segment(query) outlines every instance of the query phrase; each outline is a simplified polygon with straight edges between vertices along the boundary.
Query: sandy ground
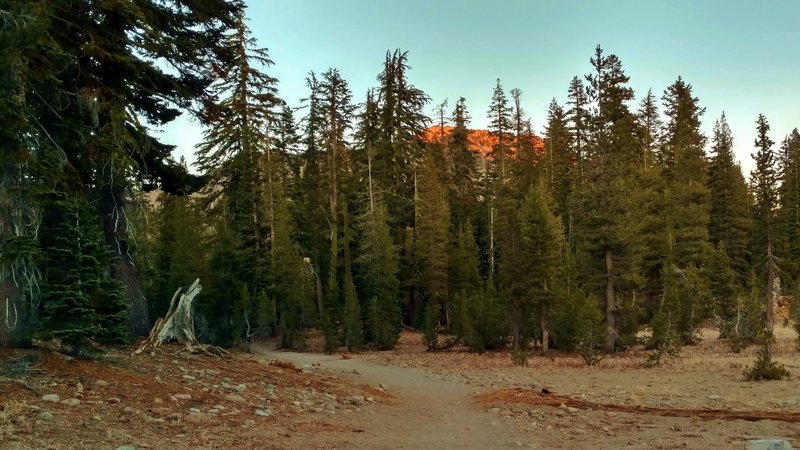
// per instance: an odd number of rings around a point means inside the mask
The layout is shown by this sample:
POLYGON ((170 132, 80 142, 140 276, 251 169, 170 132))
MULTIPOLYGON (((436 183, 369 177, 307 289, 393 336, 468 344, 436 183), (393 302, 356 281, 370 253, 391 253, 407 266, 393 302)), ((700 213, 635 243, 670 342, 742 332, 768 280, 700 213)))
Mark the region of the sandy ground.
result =
MULTIPOLYGON (((418 335, 405 332, 397 349, 390 352, 365 352, 348 356, 275 351, 272 341, 252 345, 251 353, 222 358, 184 354, 177 346, 134 357, 124 350, 111 351, 100 361, 68 361, 56 353, 39 352, 41 359, 23 378, 0 377, 0 449, 79 448, 115 449, 123 444, 138 448, 209 449, 213 448, 342 449, 556 448, 575 449, 660 448, 741 448, 748 439, 782 436, 800 447, 800 361, 791 329, 779 328, 776 355, 794 374, 787 381, 754 383, 742 381, 742 371, 754 358, 754 348, 738 354, 730 353, 710 330, 699 345, 685 349, 680 357, 657 368, 644 368, 645 353, 636 350, 604 359, 598 367, 586 367, 578 357, 569 355, 531 356, 528 367, 513 367, 507 353, 470 354, 462 349, 432 353, 425 352, 418 335), (47 394, 58 394, 59 403, 44 401, 47 394), (552 393, 542 397, 542 387, 552 393)), ((0 362, 28 352, 0 350, 0 362)))

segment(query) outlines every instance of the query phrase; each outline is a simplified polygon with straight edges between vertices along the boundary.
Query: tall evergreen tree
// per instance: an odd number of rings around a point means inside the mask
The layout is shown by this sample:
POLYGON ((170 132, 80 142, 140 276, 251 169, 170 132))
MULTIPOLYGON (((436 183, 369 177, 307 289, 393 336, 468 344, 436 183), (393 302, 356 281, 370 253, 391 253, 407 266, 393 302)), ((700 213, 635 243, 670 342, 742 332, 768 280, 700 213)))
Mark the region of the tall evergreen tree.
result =
POLYGON ((670 253, 674 253, 676 265, 684 268, 692 265, 699 267, 703 264, 703 260, 710 252, 708 229, 710 218, 710 192, 706 183, 708 171, 704 150, 705 138, 700 130, 700 117, 706 109, 698 107, 698 99, 693 96, 691 85, 687 84, 680 78, 670 86, 664 94, 665 110, 668 120, 665 126, 662 165, 669 184, 667 194, 668 207, 672 209, 668 219, 670 253))
POLYGON ((781 266, 788 283, 800 283, 800 132, 795 128, 783 141, 781 149, 781 185, 779 193, 780 207, 777 220, 779 221, 779 247, 783 256, 781 266))
POLYGON ((553 99, 550 104, 545 132, 546 170, 545 182, 551 195, 555 200, 557 214, 562 217, 562 226, 570 237, 573 218, 572 203, 578 175, 576 171, 576 156, 573 152, 570 133, 565 112, 561 106, 553 99))
POLYGON ((399 265, 397 252, 393 242, 388 224, 388 214, 380 198, 374 198, 360 222, 360 251, 358 261, 364 289, 363 297, 367 300, 367 317, 366 332, 368 341, 380 349, 391 349, 396 345, 401 330, 400 285, 398 278, 399 265))
POLYGON ((585 86, 580 78, 576 76, 570 82, 568 93, 568 104, 571 108, 567 111, 567 115, 570 121, 570 128, 572 135, 573 151, 576 156, 576 162, 581 179, 583 178, 585 153, 588 142, 590 114, 589 109, 590 100, 585 86))
POLYGON ((465 99, 461 97, 456 104, 450 119, 453 127, 447 143, 453 162, 452 184, 450 188, 450 208, 454 226, 459 227, 475 216, 478 199, 478 179, 476 155, 471 149, 469 138, 469 126, 470 116, 466 107, 465 99))
MULTIPOLYGON (((225 43, 234 54, 231 64, 212 89, 218 96, 227 96, 208 110, 208 120, 211 126, 204 134, 204 140, 197 149, 199 167, 210 174, 213 181, 207 201, 220 210, 222 220, 220 224, 230 236, 225 236, 226 244, 237 244, 238 248, 219 248, 211 262, 229 268, 238 281, 237 285, 241 290, 246 286, 250 291, 236 300, 237 306, 230 309, 230 329, 217 336, 226 343, 243 343, 253 309, 264 309, 255 301, 266 297, 257 294, 268 289, 269 260, 267 256, 267 245, 274 219, 273 172, 269 131, 275 118, 275 108, 283 103, 277 98, 276 79, 266 74, 263 69, 272 65, 266 49, 255 47, 256 43, 245 23, 244 13, 240 12, 236 25, 225 37, 225 43), (236 260, 249 261, 245 266, 228 265, 223 259, 229 257, 230 252, 242 253, 236 260), (267 163, 265 168, 262 155, 265 151, 267 163)), ((219 294, 212 302, 225 303, 229 301, 227 288, 215 289, 211 287, 206 295, 219 294)), ((217 282, 228 283, 228 279, 220 278, 217 282)))
POLYGON ((39 332, 44 338, 57 338, 77 354, 87 347, 89 338, 102 343, 123 343, 127 338, 126 321, 126 304, 123 284, 109 276, 109 262, 113 257, 100 238, 101 231, 94 219, 90 205, 79 197, 55 194, 52 198, 44 219, 43 240, 42 244, 48 249, 43 264, 44 279, 42 293, 43 312, 39 332))
POLYGON ((448 255, 450 214, 445 187, 440 183, 433 149, 430 149, 420 167, 418 182, 417 210, 416 247, 415 252, 420 262, 419 284, 426 304, 426 330, 425 337, 429 349, 435 349, 437 345, 436 328, 445 318, 445 323, 449 322, 450 311, 448 288, 448 255))
POLYGON ((749 273, 750 257, 750 235, 752 227, 750 213, 750 197, 741 168, 734 158, 731 132, 724 114, 715 123, 712 141, 712 153, 709 166, 708 181, 711 201, 709 231, 711 242, 716 245, 722 244, 736 274, 739 285, 744 285, 749 273))
POLYGON ((775 215, 778 204, 778 168, 773 147, 774 143, 768 136, 770 127, 766 118, 760 114, 757 120, 757 137, 754 144, 757 150, 752 156, 756 163, 756 167, 751 173, 751 184, 755 200, 754 217, 755 229, 754 238, 757 266, 765 276, 761 279, 764 285, 765 328, 771 340, 774 321, 774 306, 776 299, 778 278, 776 258, 774 247, 775 215))
MULTIPOLYGON (((498 179, 505 180, 507 176, 507 168, 509 164, 511 140, 510 139, 514 130, 513 108, 509 105, 509 101, 501 84, 499 79, 497 79, 492 98, 487 115, 489 119, 489 130, 496 139, 496 143, 492 149, 491 153, 493 160, 494 170, 498 179)), ((521 128, 522 119, 520 110, 518 120, 521 128)))
POLYGON ((592 161, 587 166, 587 179, 580 203, 580 221, 579 252, 585 255, 583 275, 589 292, 603 293, 607 329, 605 347, 606 352, 614 351, 619 337, 627 334, 624 325, 636 325, 624 313, 631 309, 625 306, 633 299, 625 299, 622 293, 635 291, 638 260, 638 252, 633 237, 636 233, 638 224, 630 204, 630 192, 634 191, 634 178, 630 176, 639 161, 639 145, 637 141, 635 117, 629 110, 627 104, 633 97, 633 90, 627 86, 628 78, 624 73, 620 60, 614 55, 605 56, 599 45, 590 61, 596 72, 586 76, 589 86, 588 91, 596 106, 596 113, 591 117, 592 143, 586 159, 592 161), (604 205, 603 214, 593 213, 599 205, 604 205))
POLYGON ((400 276, 407 321, 416 323, 422 302, 415 295, 416 290, 413 282, 415 259, 413 254, 414 202, 416 183, 416 172, 423 150, 422 136, 429 121, 423 111, 430 99, 426 94, 408 81, 408 53, 398 49, 393 52, 387 52, 383 70, 378 77, 379 83, 377 105, 380 119, 378 127, 379 134, 372 166, 373 179, 382 190, 394 241, 402 251, 400 255, 400 276))
POLYGON ((541 185, 530 188, 519 210, 519 220, 521 232, 520 250, 523 256, 521 272, 529 274, 523 280, 526 285, 526 297, 531 304, 532 315, 527 319, 536 322, 541 336, 543 352, 548 350, 551 327, 550 323, 555 315, 557 307, 559 278, 563 274, 561 260, 564 244, 563 234, 558 220, 551 210, 545 188, 541 185))
POLYGON ((642 158, 641 163, 644 168, 648 168, 656 164, 655 158, 659 143, 662 123, 660 119, 655 97, 650 89, 640 103, 637 118, 639 124, 641 128, 642 150, 642 158))
MULTIPOLYGON (((321 141, 326 156, 325 165, 327 173, 323 189, 327 197, 328 215, 329 256, 327 284, 325 298, 325 307, 320 309, 326 334, 326 346, 330 351, 334 346, 333 321, 337 321, 344 304, 343 293, 353 294, 355 290, 352 281, 349 241, 347 237, 349 233, 347 192, 343 188, 350 174, 350 160, 346 135, 350 128, 355 108, 351 103, 352 95, 346 82, 336 69, 330 69, 323 74, 319 87, 320 105, 322 112, 324 129, 321 141), (339 256, 344 255, 344 260, 340 261, 339 256)), ((350 312, 355 312, 351 305, 350 312)))

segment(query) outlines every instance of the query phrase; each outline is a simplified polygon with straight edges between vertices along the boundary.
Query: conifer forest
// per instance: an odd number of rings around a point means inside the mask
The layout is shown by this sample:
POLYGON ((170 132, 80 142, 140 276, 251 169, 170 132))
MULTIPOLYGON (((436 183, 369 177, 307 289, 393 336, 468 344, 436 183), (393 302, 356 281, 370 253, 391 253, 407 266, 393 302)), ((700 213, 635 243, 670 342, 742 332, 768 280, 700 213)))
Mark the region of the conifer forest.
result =
POLYGON ((256 339, 273 336, 284 348, 304 350, 310 330, 324 337, 325 352, 394 349, 403 330, 417 330, 431 353, 461 345, 473 352, 508 350, 514 362, 523 366, 534 352, 579 354, 589 366, 615 352, 642 345, 652 366, 697 342, 700 327, 713 327, 731 349, 762 348, 750 374, 753 379, 785 378, 788 374, 770 355, 774 324, 800 322, 800 131, 770 128, 769 111, 753 111, 750 146, 755 169, 746 174, 734 155, 732 133, 724 114, 709 118, 689 79, 677 75, 672 84, 634 93, 620 56, 603 47, 587 48, 583 72, 563 81, 564 92, 523 92, 501 82, 486 88, 489 110, 476 110, 467 98, 430 98, 414 79, 414 53, 395 48, 374 56, 374 88, 355 93, 337 68, 307 73, 305 100, 282 98, 266 42, 257 42, 248 27, 245 5, 239 0, 105 2, 4 0, 0 4, 0 335, 2 346, 26 347, 37 341, 58 341, 78 354, 95 346, 134 343, 169 309, 174 292, 198 279, 204 288, 195 301, 197 339, 224 348, 243 348, 256 339), (158 129, 183 115, 201 123, 203 135, 192 166, 172 155, 174 148, 160 140, 158 129), (545 133, 536 134, 523 96, 549 97, 567 93, 568 101, 534 113, 545 133), (487 130, 472 128, 474 117, 488 118, 487 130), (715 123, 710 136, 700 130, 706 122, 715 123))

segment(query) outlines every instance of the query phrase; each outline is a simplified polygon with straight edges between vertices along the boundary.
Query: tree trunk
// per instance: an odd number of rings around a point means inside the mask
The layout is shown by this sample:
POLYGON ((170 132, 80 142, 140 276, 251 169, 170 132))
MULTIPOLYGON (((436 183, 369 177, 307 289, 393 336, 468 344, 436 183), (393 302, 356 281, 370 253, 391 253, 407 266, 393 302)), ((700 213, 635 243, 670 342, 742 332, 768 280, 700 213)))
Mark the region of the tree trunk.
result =
POLYGON ((30 345, 29 328, 29 305, 22 293, 20 288, 16 286, 10 277, 0 281, 0 347, 24 347, 30 345))
POLYGON ((770 336, 772 336, 774 328, 774 312, 775 294, 774 290, 775 278, 775 265, 773 259, 772 239, 769 237, 767 245, 767 278, 765 298, 766 329, 770 336))
POLYGON ((616 297, 613 270, 613 260, 611 250, 605 252, 605 262, 607 273, 606 298, 606 320, 607 328, 605 344, 605 351, 608 353, 614 353, 616 341, 618 335, 616 321, 616 297))
POLYGON ((125 212, 126 199, 123 189, 114 186, 110 186, 101 190, 100 210, 105 241, 117 258, 111 268, 111 276, 120 281, 125 285, 127 297, 127 323, 129 332, 135 336, 142 336, 148 333, 150 326, 147 304, 138 284, 136 269, 129 252, 128 239, 128 224, 125 212))
POLYGON ((549 342, 550 332, 543 314, 540 323, 542 331, 542 352, 547 353, 549 349, 549 342))

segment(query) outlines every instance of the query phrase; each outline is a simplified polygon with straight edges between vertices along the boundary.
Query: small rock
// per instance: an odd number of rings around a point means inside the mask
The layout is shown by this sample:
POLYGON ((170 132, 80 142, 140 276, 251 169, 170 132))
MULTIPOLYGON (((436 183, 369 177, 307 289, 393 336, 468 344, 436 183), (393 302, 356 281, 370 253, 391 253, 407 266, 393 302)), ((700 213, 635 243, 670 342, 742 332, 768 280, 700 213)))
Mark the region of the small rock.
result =
POLYGON ((208 422, 210 419, 209 415, 198 411, 192 411, 186 416, 186 420, 192 423, 199 424, 208 422))
POLYGON ((60 397, 56 394, 49 394, 42 396, 41 400, 43 401, 57 403, 60 401, 60 397))
POLYGON ((115 450, 136 450, 136 447, 135 447, 131 445, 123 445, 115 448, 115 450))
POLYGON ((98 422, 102 421, 102 418, 98 415, 96 415, 92 417, 93 419, 94 420, 98 422))
POLYGON ((256 424, 255 420, 251 419, 249 419, 244 422, 243 427, 250 428, 254 427, 256 424))
POLYGON ((220 410, 216 408, 212 408, 207 411, 208 413, 213 415, 221 413, 220 412, 220 410))
POLYGON ((98 380, 93 384, 97 387, 106 387, 110 384, 107 381, 103 380, 98 380))
POLYGON ((197 413, 202 412, 199 409, 195 408, 189 408, 189 411, 192 412, 199 412, 197 413))
POLYGON ((710 395, 708 398, 713 401, 717 401, 721 400, 722 397, 719 395, 710 395))
POLYGON ((191 398, 192 398, 190 394, 174 394, 173 397, 178 400, 191 400, 191 398))
POLYGON ((246 402, 246 399, 239 395, 235 394, 229 394, 224 396, 225 399, 232 402, 242 403, 246 402))
POLYGON ((126 406, 123 410, 123 412, 128 413, 134 413, 135 411, 135 409, 129 406, 126 406))
POLYGON ((627 396, 626 403, 636 406, 640 406, 642 402, 639 396, 634 393, 631 393, 627 396))
POLYGON ((83 393, 84 389, 84 388, 81 382, 77 382, 76 385, 76 392, 79 393, 83 393))
POLYGON ((388 388, 385 384, 381 383, 380 384, 379 382, 378 387, 381 389, 385 391, 389 389, 388 388))
POLYGON ((63 400, 59 403, 69 406, 76 406, 80 404, 81 402, 82 401, 76 398, 70 398, 68 399, 63 400))
POLYGON ((183 417, 182 413, 176 412, 172 413, 168 416, 168 418, 169 420, 174 421, 179 421, 183 417))
POLYGON ((578 411, 578 409, 574 407, 568 407, 567 409, 569 413, 574 414, 576 414, 578 411))
POLYGON ((353 369, 352 373, 358 375, 360 375, 360 373, 357 369, 353 369))
POLYGON ((155 398, 154 398, 153 402, 157 404, 162 404, 164 402, 162 398, 157 397, 155 398))
POLYGON ((500 409, 495 407, 493 408, 488 409, 488 412, 492 414, 498 414, 500 411, 500 409))
POLYGON ((272 410, 268 409, 256 409, 255 412, 256 415, 262 417, 270 417, 272 413, 272 410))
POLYGON ((54 417, 52 413, 48 411, 44 411, 40 413, 39 416, 40 419, 48 421, 53 420, 54 417))
POLYGON ((121 400, 119 398, 113 397, 112 398, 108 398, 106 401, 111 404, 120 404, 121 402, 121 400))
POLYGON ((367 396, 366 399, 367 402, 374 403, 375 401, 373 397, 371 396, 367 396))
POLYGON ((195 381, 196 379, 196 377, 189 375, 183 375, 183 379, 187 380, 188 381, 195 381))
POLYGON ((247 387, 245 384, 240 384, 236 386, 232 389, 235 390, 235 391, 240 393, 246 391, 247 387))

